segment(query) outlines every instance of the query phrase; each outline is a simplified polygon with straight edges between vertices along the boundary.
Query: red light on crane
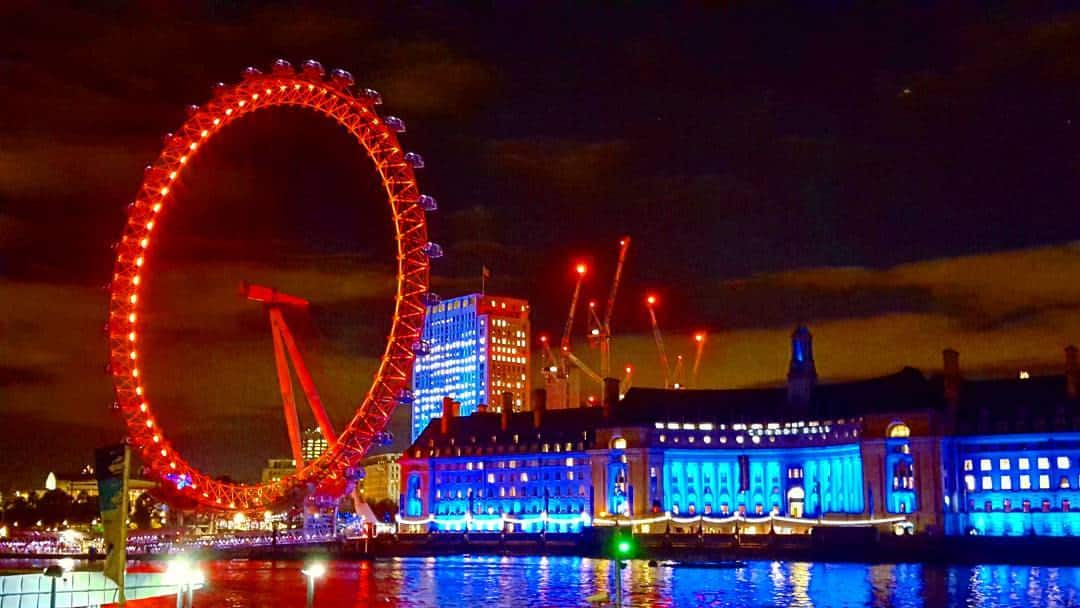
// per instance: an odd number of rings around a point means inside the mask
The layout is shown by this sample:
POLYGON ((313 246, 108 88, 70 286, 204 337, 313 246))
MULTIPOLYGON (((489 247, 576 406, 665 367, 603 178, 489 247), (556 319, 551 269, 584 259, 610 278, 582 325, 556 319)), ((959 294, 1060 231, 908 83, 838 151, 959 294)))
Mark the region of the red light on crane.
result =
POLYGON ((578 263, 576 266, 576 273, 583 276, 587 272, 587 268, 586 264, 582 263, 578 263))
POLYGON ((699 343, 704 342, 705 338, 706 337, 704 332, 699 332, 694 335, 694 337, 695 341, 699 343))
POLYGON ((633 369, 632 366, 627 365, 625 369, 626 374, 629 375, 633 373, 633 369))
POLYGON ((648 306, 652 306, 656 304, 657 302, 657 298, 655 295, 649 294, 646 299, 646 303, 648 306))
POLYGON ((587 305, 591 308, 595 308, 597 304, 598 303, 594 300, 590 300, 587 305))
POLYGON ((540 342, 545 343, 548 341, 548 336, 546 335, 542 335, 540 337, 539 336, 540 342))

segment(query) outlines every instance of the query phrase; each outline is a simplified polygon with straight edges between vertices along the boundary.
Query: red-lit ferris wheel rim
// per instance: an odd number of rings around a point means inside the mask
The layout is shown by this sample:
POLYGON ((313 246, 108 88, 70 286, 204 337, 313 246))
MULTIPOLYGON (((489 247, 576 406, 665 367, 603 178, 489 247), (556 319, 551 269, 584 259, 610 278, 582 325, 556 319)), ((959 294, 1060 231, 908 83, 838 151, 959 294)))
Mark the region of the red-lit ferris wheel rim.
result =
POLYGON ((336 69, 328 79, 318 62, 307 62, 298 73, 287 62, 277 61, 270 75, 248 68, 242 82, 229 86, 219 85, 211 102, 191 110, 190 116, 178 131, 168 137, 159 158, 146 169, 144 180, 129 211, 126 226, 119 242, 110 293, 109 322, 110 364, 117 400, 128 430, 129 438, 153 476, 172 483, 181 496, 205 507, 227 510, 252 510, 266 508, 295 497, 294 491, 325 482, 343 482, 347 469, 357 463, 385 427, 394 408, 406 391, 414 355, 414 346, 421 338, 429 273, 426 217, 412 167, 394 132, 403 129, 397 119, 380 117, 373 107, 380 101, 374 91, 355 91, 350 74, 336 69), (390 203, 396 234, 398 269, 394 315, 387 345, 370 389, 333 448, 289 477, 275 482, 251 485, 219 481, 193 467, 172 447, 155 418, 149 390, 139 372, 139 290, 148 282, 153 233, 161 229, 162 213, 171 203, 170 186, 180 178, 192 157, 223 128, 242 117, 262 109, 282 106, 305 107, 336 121, 354 136, 374 163, 390 203))

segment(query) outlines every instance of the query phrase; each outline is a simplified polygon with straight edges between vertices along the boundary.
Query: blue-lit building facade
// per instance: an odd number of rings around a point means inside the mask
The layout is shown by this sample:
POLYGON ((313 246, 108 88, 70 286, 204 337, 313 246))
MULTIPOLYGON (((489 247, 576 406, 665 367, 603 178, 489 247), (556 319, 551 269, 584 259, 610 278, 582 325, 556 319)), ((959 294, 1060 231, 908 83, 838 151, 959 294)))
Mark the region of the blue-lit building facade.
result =
MULTIPOLYGON (((1080 499, 1080 378, 1075 347, 1066 348, 1066 373, 1062 376, 1033 377, 1021 380, 994 380, 975 383, 959 381, 945 389, 947 400, 958 410, 953 437, 945 441, 951 466, 945 484, 948 495, 946 524, 949 533, 1000 536, 1080 536, 1080 513, 1076 508, 1080 499)), ((949 361, 956 353, 946 353, 946 370, 957 365, 949 361)))
POLYGON ((496 412, 502 407, 504 393, 510 393, 510 401, 516 412, 526 408, 529 391, 529 305, 523 300, 475 293, 442 301, 427 308, 421 348, 414 364, 411 429, 412 441, 416 439, 433 418, 441 416, 443 398, 448 397, 458 403, 458 415, 468 415, 476 411, 479 406, 491 403, 496 412))
POLYGON ((403 521, 423 521, 434 531, 515 529, 525 531, 572 532, 601 520, 654 521, 659 514, 681 521, 717 522, 773 518, 794 531, 806 526, 906 519, 915 532, 996 535, 1030 534, 1080 536, 1077 504, 1080 481, 1080 422, 1075 351, 1069 351, 1066 374, 1020 380, 963 380, 955 353, 946 350, 944 371, 929 378, 911 367, 885 377, 846 383, 818 384, 810 334, 802 327, 793 334, 787 387, 731 390, 632 389, 619 401, 617 387, 606 392, 603 407, 546 411, 542 396, 535 397, 533 412, 499 414, 484 412, 438 420, 427 427, 401 459, 403 521))

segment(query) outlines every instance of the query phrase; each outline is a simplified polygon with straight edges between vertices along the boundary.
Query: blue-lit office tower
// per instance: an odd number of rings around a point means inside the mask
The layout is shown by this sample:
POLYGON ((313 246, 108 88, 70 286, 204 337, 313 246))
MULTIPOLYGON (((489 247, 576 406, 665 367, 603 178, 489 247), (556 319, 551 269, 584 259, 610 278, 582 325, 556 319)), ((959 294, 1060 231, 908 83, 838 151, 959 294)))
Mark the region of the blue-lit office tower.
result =
POLYGON ((500 411, 503 393, 510 393, 514 411, 525 410, 529 391, 529 343, 530 338, 529 305, 525 300, 476 293, 444 301, 428 308, 423 333, 426 353, 418 356, 414 365, 411 440, 415 440, 433 418, 442 416, 442 399, 447 396, 460 403, 459 415, 465 416, 474 412, 479 404, 491 404, 491 411, 500 411))

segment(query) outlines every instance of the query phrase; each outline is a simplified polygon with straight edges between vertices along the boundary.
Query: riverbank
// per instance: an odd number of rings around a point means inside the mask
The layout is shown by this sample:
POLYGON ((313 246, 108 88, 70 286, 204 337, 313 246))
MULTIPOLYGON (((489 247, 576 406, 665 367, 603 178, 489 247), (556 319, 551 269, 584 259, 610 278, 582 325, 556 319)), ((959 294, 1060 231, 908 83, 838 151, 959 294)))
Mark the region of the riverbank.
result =
MULTIPOLYGON (((844 530, 825 530, 811 535, 655 534, 636 534, 632 558, 649 561, 714 562, 755 560, 828 561, 868 563, 1006 564, 1029 565, 1075 565, 1080 554, 1080 539, 1047 537, 945 537, 880 534, 870 528, 844 530)), ((576 534, 504 534, 496 533, 383 535, 374 539, 299 545, 266 545, 220 549, 199 548, 187 552, 201 559, 243 559, 306 560, 314 557, 366 560, 379 558, 478 555, 609 557, 613 529, 607 527, 576 534)), ((42 559, 101 559, 100 555, 0 555, 0 558, 42 559)), ((133 561, 156 561, 166 559, 173 553, 163 553, 129 555, 133 561)))

